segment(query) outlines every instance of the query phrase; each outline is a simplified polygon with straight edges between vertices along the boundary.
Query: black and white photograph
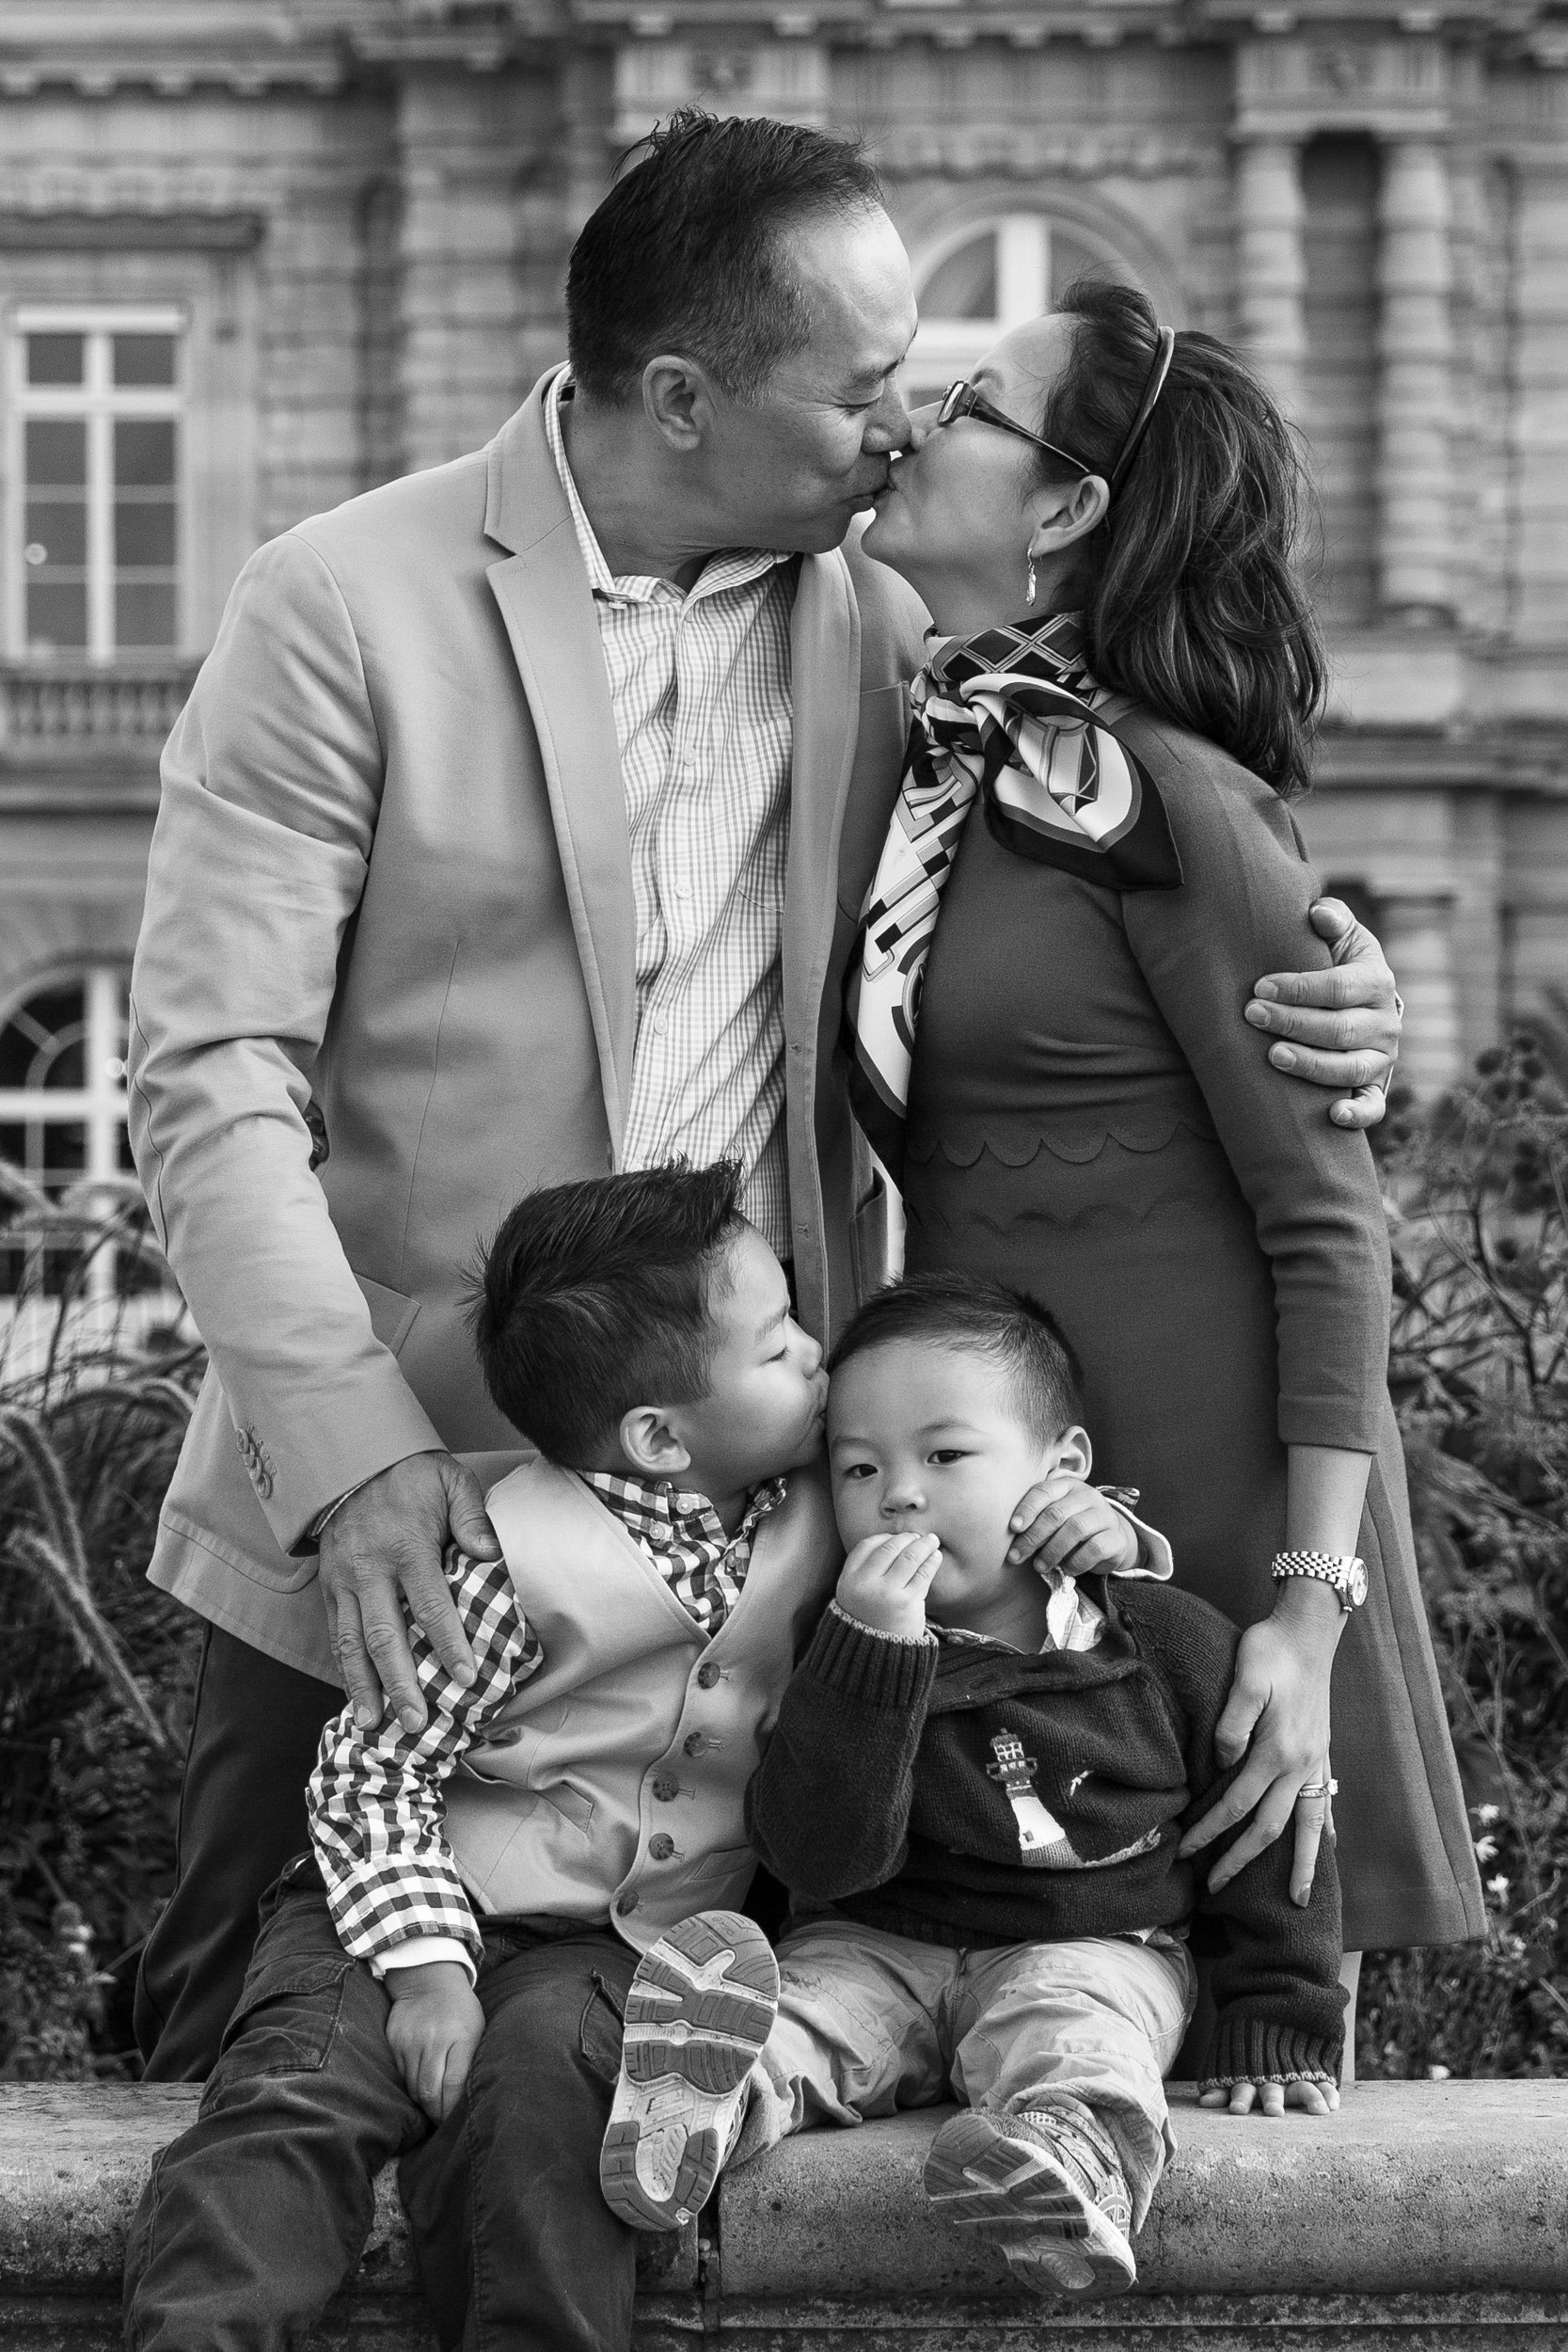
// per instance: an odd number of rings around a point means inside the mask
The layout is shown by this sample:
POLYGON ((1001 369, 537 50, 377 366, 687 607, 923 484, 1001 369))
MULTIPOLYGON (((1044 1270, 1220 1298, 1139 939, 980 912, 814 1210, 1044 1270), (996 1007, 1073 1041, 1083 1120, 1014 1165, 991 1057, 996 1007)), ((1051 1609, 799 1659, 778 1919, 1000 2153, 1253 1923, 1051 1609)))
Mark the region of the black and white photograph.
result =
POLYGON ((1568 2344, 1568 4, 1526 0, 0 0, 0 2341, 41 2352, 1561 2352, 1568 2344))

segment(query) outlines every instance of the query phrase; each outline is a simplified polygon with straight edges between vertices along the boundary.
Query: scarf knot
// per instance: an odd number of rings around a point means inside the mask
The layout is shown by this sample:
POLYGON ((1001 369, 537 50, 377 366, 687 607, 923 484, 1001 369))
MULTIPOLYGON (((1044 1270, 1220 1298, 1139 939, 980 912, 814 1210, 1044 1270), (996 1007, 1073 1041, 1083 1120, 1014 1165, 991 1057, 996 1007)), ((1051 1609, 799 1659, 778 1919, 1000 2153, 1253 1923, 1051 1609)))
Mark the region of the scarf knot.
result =
POLYGON ((854 1108, 876 1152, 895 1177, 901 1165, 903 1130, 926 967, 944 890, 971 807, 980 799, 992 837, 1012 853, 1121 892, 1180 886, 1181 869, 1163 803, 1144 765, 1098 712, 1115 698, 1096 684, 1084 661, 1085 633, 1079 616, 1063 613, 1037 623, 995 628, 942 645, 911 684, 911 721, 901 787, 877 870, 864 900, 846 989, 845 1025, 854 1108))

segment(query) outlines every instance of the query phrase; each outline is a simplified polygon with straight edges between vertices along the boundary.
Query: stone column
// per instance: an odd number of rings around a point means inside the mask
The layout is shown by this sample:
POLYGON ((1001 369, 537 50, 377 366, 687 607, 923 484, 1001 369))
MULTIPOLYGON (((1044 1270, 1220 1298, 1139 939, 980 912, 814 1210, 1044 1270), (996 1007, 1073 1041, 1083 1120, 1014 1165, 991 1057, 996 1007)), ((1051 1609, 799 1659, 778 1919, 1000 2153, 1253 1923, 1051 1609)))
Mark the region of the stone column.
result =
POLYGON ((1238 278, 1238 328, 1241 346, 1269 384, 1287 414, 1295 419, 1301 415, 1306 355, 1305 297, 1306 294, 1305 215, 1298 145, 1288 138, 1272 136, 1245 139, 1238 151, 1235 174, 1238 278))
POLYGON ((1379 209, 1379 596, 1383 612, 1390 618, 1434 622, 1453 616, 1449 439, 1452 407, 1451 201, 1447 153, 1435 141, 1409 138, 1385 147, 1379 209))
POLYGON ((1445 890, 1408 892, 1382 900, 1379 909, 1379 933, 1406 1008, 1398 1075, 1420 1101, 1428 1101, 1459 1079, 1463 1065, 1462 1037, 1455 982, 1451 898, 1445 890))
POLYGON ((517 184, 534 154, 545 151, 556 126, 553 87, 546 106, 522 74, 475 72, 457 67, 410 69, 400 87, 397 131, 402 199, 398 353, 403 465, 411 470, 440 463, 488 441, 522 393, 517 184))

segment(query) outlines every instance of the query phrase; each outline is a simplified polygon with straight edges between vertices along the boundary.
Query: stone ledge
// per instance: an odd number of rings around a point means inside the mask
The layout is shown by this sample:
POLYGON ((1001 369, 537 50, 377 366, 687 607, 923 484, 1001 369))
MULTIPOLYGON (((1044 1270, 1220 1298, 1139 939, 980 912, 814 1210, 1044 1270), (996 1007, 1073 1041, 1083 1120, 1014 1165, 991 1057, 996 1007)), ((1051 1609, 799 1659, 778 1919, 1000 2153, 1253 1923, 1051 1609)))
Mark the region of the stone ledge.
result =
MULTIPOLYGON (((1563 2352, 1568 2344, 1568 2081, 1357 2086, 1334 2122, 1234 2120, 1197 2109, 1190 2088, 1172 2086, 1180 2153, 1138 2242, 1141 2286, 1123 2301, 1073 2310, 1021 2296, 996 2255, 928 2222, 920 2190, 920 2169, 940 2111, 799 2138, 730 2179, 698 2233, 644 2242, 639 2297, 639 2352, 690 2352, 711 2341, 760 2352, 1226 2352, 1245 2345, 1315 2352, 1563 2352)), ((118 2341, 117 2295, 126 2230, 153 2153, 184 2125, 199 2094, 186 2086, 0 2086, 0 2352, 107 2352, 118 2341)), ((376 2223, 357 2279, 311 2341, 364 2352, 430 2352, 391 2175, 380 2182, 376 2223)))

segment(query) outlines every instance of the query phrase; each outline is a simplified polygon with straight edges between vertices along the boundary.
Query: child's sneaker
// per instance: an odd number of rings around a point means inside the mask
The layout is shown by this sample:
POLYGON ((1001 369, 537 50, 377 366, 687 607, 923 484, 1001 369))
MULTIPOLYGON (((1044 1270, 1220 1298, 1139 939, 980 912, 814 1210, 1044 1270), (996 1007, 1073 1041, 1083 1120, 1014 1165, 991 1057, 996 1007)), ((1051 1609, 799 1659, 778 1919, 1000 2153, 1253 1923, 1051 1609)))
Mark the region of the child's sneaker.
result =
POLYGON ((640 2230, 681 2228, 705 2201, 743 2119, 746 2079, 771 2029, 778 2005, 780 1974, 771 1949, 760 1928, 737 1914, 707 1911, 670 1929, 638 1963, 626 2002, 621 2074, 600 2158, 600 2184, 607 2201, 620 2218, 640 2230))
POLYGON ((1115 2293, 1133 2284, 1137 2271, 1130 2242, 1132 2201, 1116 2148, 1089 2108, 1074 2097, 1025 2113, 963 2112, 942 2126, 925 2166, 925 2189, 935 2212, 951 2223, 972 2227, 999 2243, 1015 2278, 1039 2294, 1115 2293))

